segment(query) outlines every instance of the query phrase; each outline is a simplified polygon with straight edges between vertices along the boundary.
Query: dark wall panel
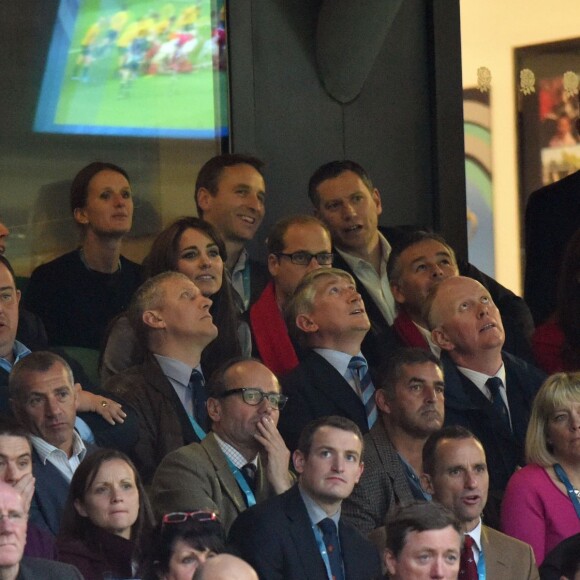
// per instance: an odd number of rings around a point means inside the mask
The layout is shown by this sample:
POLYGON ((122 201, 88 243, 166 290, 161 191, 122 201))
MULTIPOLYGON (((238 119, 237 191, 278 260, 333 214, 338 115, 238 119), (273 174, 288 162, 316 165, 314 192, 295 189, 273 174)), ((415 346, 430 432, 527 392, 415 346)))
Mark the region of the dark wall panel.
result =
MULTIPOLYGON (((465 223, 465 202, 462 147, 444 134, 448 127, 461 127, 462 111, 460 75, 458 12, 458 0, 439 0, 436 15, 431 3, 424 0, 405 0, 393 18, 382 45, 358 96, 344 104, 328 95, 320 78, 316 60, 316 35, 320 1, 284 0, 235 0, 229 4, 230 32, 232 150, 257 154, 267 162, 267 183, 269 194, 267 216, 254 249, 260 247, 270 225, 285 214, 312 211, 306 193, 307 180, 317 166, 332 159, 352 158, 367 168, 383 197, 384 212, 380 222, 391 225, 416 223, 432 226, 453 221, 441 219, 441 212, 453 211, 465 223), (439 206, 439 182, 451 175, 456 203, 439 206), (440 52, 434 44, 438 38, 431 29, 435 16, 445 29, 445 12, 450 12, 450 29, 438 31, 448 45, 440 52), (445 115, 455 118, 456 124, 440 124, 437 118, 437 99, 447 95, 445 115), (432 66, 445 66, 449 45, 453 45, 452 66, 437 76, 432 66), (460 89, 450 93, 435 82, 443 78, 460 89), (445 167, 434 166, 445 159, 445 167)), ((350 43, 364 43, 374 15, 370 11, 363 19, 358 8, 353 14, 350 43)), ((463 254, 465 231, 463 226, 444 232, 463 254)), ((335 2, 343 8, 349 3, 335 2)))

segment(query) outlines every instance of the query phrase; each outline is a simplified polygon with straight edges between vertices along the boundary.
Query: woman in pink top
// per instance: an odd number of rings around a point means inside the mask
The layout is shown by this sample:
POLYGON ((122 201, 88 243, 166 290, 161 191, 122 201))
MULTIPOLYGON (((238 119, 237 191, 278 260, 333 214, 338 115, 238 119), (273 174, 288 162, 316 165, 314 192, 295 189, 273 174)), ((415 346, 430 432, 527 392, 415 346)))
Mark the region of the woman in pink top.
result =
POLYGON ((542 386, 534 401, 526 438, 526 457, 528 465, 515 473, 509 481, 503 501, 501 519, 504 532, 531 545, 534 551, 537 563, 541 564, 546 554, 562 540, 580 532, 580 373, 558 373, 548 378, 542 386))

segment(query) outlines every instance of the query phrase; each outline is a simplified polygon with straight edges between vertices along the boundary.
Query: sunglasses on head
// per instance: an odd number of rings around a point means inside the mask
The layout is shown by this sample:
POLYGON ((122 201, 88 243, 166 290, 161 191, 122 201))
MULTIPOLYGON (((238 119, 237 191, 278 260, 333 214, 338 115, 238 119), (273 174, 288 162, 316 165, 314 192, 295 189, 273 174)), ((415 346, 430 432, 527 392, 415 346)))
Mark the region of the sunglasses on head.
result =
POLYGON ((196 522, 220 521, 217 512, 210 510, 198 510, 191 512, 173 512, 165 514, 162 519, 162 524, 178 524, 183 523, 190 519, 196 522))

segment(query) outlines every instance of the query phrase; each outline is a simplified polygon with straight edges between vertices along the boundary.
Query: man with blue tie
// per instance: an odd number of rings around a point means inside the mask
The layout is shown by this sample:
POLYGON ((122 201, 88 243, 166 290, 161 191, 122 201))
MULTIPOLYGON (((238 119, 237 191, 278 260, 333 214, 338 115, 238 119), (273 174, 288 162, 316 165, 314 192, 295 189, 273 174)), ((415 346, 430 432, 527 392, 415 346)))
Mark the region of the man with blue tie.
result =
POLYGON ((300 436, 298 447, 293 456, 294 469, 300 474, 298 483, 286 492, 242 513, 234 523, 229 536, 229 544, 255 568, 261 578, 267 580, 366 580, 377 577, 380 572, 380 561, 377 549, 352 526, 341 518, 341 504, 359 480, 363 471, 362 454, 363 444, 361 431, 351 420, 337 416, 321 417, 307 425, 300 436))
POLYGON ((353 420, 364 434, 369 431, 377 419, 377 410, 374 397, 375 388, 372 383, 367 362, 361 352, 361 343, 371 326, 362 300, 351 275, 341 270, 328 268, 315 270, 306 275, 298 286, 286 309, 286 318, 289 331, 305 349, 305 354, 298 367, 281 379, 283 391, 290 399, 280 422, 280 430, 288 446, 292 450, 296 448, 299 435, 306 424, 320 416, 339 415, 353 420))
POLYGON ((146 281, 135 293, 127 315, 148 353, 144 362, 109 378, 103 388, 123 398, 134 408, 138 415, 140 435, 132 457, 145 483, 149 484, 157 466, 166 454, 186 444, 201 440, 205 433, 207 420, 205 380, 200 365, 200 359, 203 349, 218 335, 209 310, 212 301, 205 297, 190 279, 178 272, 165 272, 146 281))

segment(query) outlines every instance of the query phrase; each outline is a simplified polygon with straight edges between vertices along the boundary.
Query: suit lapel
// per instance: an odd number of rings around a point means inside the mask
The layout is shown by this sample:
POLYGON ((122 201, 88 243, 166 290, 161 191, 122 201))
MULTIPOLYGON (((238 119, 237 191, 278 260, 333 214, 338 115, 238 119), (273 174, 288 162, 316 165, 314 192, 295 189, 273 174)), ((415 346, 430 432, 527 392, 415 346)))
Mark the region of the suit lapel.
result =
POLYGON ((311 385, 322 392, 322 396, 333 402, 342 412, 345 416, 350 418, 358 424, 366 424, 367 420, 365 410, 361 400, 347 382, 333 366, 317 353, 312 351, 309 355, 311 364, 308 372, 312 372, 311 385))
POLYGON ((153 356, 149 355, 145 364, 146 375, 149 383, 152 388, 162 394, 163 397, 169 400, 182 429, 184 445, 194 442, 200 441, 194 431, 188 416, 177 394, 156 360, 153 356))
POLYGON ((500 546, 494 545, 493 539, 487 526, 483 525, 482 528, 481 538, 483 551, 485 557, 486 573, 486 578, 497 580, 509 580, 510 576, 510 562, 509 564, 510 553, 504 554, 500 546))
POLYGON ((209 433, 208 435, 201 443, 216 471, 216 475, 223 491, 230 499, 240 513, 244 511, 247 507, 241 491, 229 467, 225 456, 214 437, 213 433, 209 433))
POLYGON ((284 511, 289 523, 289 534, 295 546, 297 554, 300 554, 300 563, 303 568, 304 579, 317 580, 321 578, 326 578, 326 568, 322 559, 312 528, 312 524, 297 485, 296 485, 282 498, 284 511))

